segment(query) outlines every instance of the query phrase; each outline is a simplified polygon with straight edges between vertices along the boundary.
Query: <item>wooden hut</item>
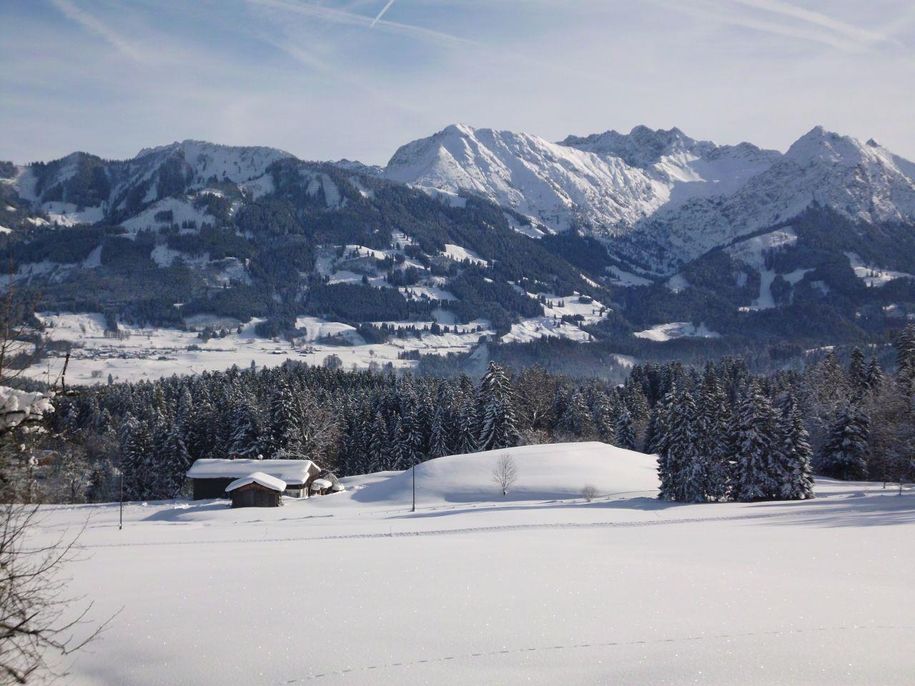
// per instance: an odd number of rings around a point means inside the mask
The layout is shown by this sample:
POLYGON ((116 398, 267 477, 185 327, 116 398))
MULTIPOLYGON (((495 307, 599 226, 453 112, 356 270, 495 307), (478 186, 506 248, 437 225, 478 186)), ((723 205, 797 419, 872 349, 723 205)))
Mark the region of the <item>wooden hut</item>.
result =
POLYGON ((284 495, 291 497, 307 497, 311 483, 321 474, 321 469, 310 460, 197 459, 186 474, 193 481, 193 499, 224 498, 227 486, 232 482, 256 472, 261 472, 277 479, 284 481, 286 485, 284 495))
POLYGON ((282 503, 282 495, 287 486, 285 482, 262 472, 255 472, 245 477, 234 480, 225 488, 232 502, 231 508, 246 507, 279 507, 282 503))

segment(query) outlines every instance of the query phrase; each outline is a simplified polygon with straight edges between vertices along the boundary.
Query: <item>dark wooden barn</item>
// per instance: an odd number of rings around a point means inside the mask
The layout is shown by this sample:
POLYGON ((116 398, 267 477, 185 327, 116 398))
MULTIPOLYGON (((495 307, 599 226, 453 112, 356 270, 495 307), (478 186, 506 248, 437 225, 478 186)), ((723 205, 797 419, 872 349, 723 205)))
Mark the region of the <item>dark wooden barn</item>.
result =
POLYGON ((232 481, 225 489, 231 500, 232 508, 247 507, 277 507, 282 505, 282 495, 286 488, 286 483, 281 480, 261 472, 256 472, 245 477, 232 481))
POLYGON ((256 472, 260 472, 281 480, 286 483, 285 495, 292 497, 302 497, 307 496, 311 484, 321 472, 320 468, 309 460, 199 459, 191 467, 186 474, 193 482, 193 496, 195 500, 203 499, 226 498, 226 487, 232 482, 256 472))

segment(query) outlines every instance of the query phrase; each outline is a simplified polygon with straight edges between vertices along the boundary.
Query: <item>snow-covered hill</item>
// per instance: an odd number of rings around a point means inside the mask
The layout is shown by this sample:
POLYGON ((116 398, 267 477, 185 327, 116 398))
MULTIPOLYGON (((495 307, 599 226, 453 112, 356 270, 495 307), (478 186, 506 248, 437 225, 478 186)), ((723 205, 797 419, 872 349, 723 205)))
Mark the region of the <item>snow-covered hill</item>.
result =
MULTIPOLYGON (((657 463, 654 456, 597 442, 585 442, 527 446, 443 457, 426 461, 417 467, 416 486, 420 504, 431 505, 452 502, 521 501, 580 498, 584 487, 591 486, 602 496, 641 495, 655 498, 658 486, 657 463), (517 469, 517 479, 505 497, 491 475, 501 456, 511 457, 517 469)), ((407 503, 411 501, 412 475, 407 471, 382 473, 343 479, 353 499, 365 503, 407 503)))

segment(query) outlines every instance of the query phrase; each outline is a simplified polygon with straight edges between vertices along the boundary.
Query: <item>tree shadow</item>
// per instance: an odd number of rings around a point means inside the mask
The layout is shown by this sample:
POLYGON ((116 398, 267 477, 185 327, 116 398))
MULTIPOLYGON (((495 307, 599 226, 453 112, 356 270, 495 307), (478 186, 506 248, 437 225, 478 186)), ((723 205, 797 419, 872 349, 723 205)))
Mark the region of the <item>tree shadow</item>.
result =
POLYGON ((140 520, 146 522, 186 523, 190 520, 191 516, 206 513, 231 509, 229 500, 208 500, 206 501, 194 501, 195 504, 185 503, 168 508, 155 511, 140 520))
POLYGON ((490 512, 506 512, 519 511, 532 512, 540 510, 586 509, 591 510, 622 509, 648 511, 663 510, 687 506, 688 504, 643 497, 634 497, 609 501, 583 502, 579 500, 550 500, 534 503, 525 500, 507 501, 503 504, 491 503, 480 503, 476 506, 469 502, 466 507, 457 506, 445 508, 434 508, 422 509, 421 503, 417 512, 404 513, 390 517, 393 519, 421 519, 446 517, 471 512, 485 513, 490 512))
MULTIPOLYGON (((862 527, 903 525, 915 523, 915 498, 910 494, 899 495, 891 492, 886 494, 866 494, 858 491, 837 497, 832 495, 805 501, 796 501, 797 512, 787 511, 773 519, 772 524, 788 523, 814 527, 862 527)), ((753 509, 765 511, 778 506, 792 506, 784 502, 757 503, 753 509)))

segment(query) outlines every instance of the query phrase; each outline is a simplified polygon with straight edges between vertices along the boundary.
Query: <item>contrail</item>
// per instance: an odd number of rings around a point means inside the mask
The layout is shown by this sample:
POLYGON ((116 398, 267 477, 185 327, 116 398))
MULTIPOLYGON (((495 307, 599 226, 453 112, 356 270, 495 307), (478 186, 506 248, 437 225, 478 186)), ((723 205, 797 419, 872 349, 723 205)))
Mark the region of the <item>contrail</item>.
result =
POLYGON ((388 0, 388 1, 370 24, 370 28, 373 28, 395 2, 395 0, 388 0))

